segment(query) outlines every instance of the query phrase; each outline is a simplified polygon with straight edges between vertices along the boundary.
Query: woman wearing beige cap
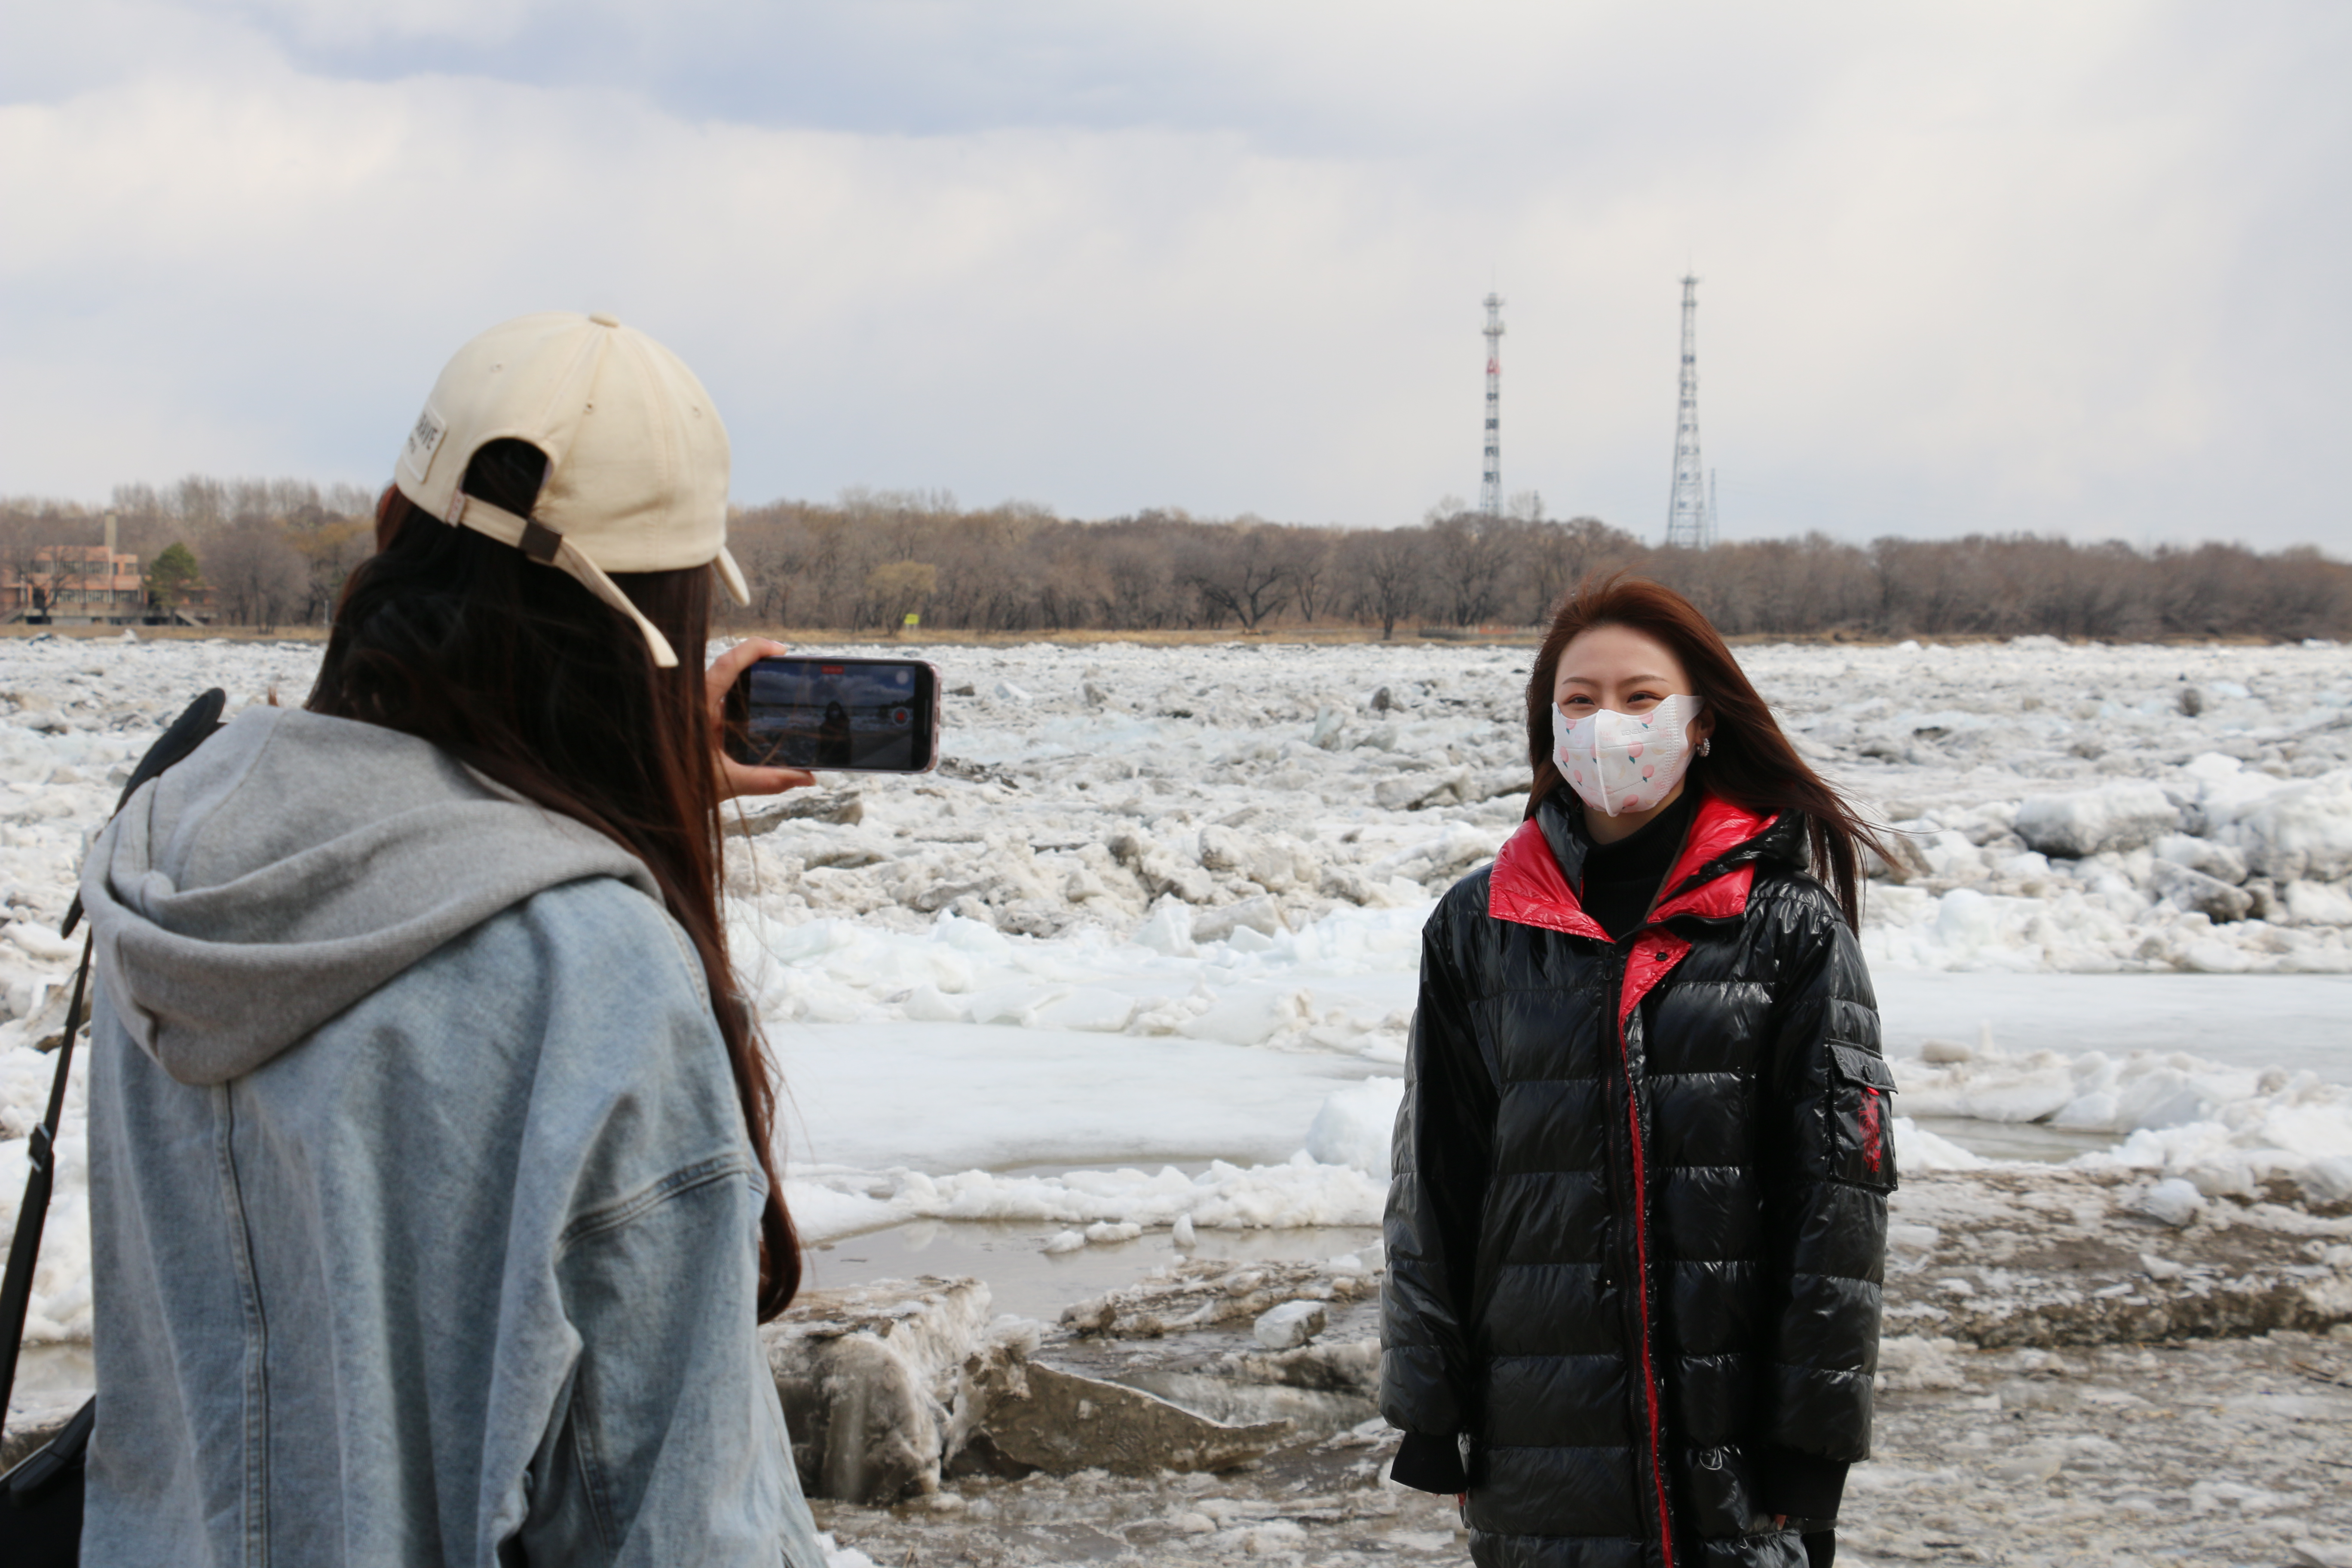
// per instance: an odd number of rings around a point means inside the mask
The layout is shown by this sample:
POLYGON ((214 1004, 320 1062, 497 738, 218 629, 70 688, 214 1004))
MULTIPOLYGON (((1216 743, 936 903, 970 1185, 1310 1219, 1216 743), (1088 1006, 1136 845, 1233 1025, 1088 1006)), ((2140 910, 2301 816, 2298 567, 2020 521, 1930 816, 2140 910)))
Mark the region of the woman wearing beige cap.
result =
POLYGON ((89 1126, 100 1415, 89 1452, 84 1561, 115 1563, 822 1564, 755 1327, 790 1302, 800 1270, 771 1139, 774 1091, 757 1025, 733 980, 719 912, 718 803, 724 795, 786 788, 806 775, 730 767, 717 753, 712 695, 761 645, 700 669, 713 579, 741 596, 725 542, 728 438, 698 381, 659 343, 609 319, 546 314, 505 323, 458 352, 409 435, 379 512, 378 552, 352 579, 305 709, 252 708, 134 798, 95 844, 83 880, 99 955, 89 1126))

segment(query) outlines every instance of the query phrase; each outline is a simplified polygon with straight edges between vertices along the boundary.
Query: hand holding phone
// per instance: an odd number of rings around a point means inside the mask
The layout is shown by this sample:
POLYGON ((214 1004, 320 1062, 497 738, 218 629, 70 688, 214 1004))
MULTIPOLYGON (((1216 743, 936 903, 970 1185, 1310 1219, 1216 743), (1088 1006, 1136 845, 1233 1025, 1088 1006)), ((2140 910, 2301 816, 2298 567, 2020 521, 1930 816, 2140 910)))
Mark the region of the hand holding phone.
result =
POLYGON ((929 772, 938 762, 940 728, 939 676, 935 666, 919 660, 763 657, 745 665, 729 689, 724 707, 725 755, 751 767, 906 773, 929 772))
POLYGON ((785 645, 770 639, 754 637, 741 640, 719 655, 706 669, 707 707, 713 745, 719 755, 720 775, 718 799, 722 802, 745 797, 770 796, 815 784, 814 775, 803 770, 751 766, 729 753, 724 743, 727 706, 732 689, 746 668, 761 658, 782 657, 790 651, 785 645))

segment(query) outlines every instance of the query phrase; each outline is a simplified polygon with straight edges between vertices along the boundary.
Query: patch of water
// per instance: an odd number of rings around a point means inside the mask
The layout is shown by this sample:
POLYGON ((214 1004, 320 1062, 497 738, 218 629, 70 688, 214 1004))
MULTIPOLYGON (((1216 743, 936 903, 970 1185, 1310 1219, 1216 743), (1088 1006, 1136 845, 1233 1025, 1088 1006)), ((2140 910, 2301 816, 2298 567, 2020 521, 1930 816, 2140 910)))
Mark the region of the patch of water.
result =
MULTIPOLYGON (((1192 1249, 1178 1249, 1167 1230, 1154 1230, 1129 1242, 1090 1245, 1067 1253, 1047 1254, 1045 1245, 1066 1227, 1055 1222, 921 1220, 820 1244, 804 1253, 803 1289, 823 1289, 926 1274, 976 1277, 989 1283, 995 1310, 1053 1321, 1067 1305, 1137 1281, 1151 1271, 1188 1257, 1239 1260, 1304 1261, 1378 1249, 1381 1238, 1377 1226, 1197 1231, 1192 1249)), ((1920 1117, 1917 1124, 1984 1158, 2059 1163, 2118 1142, 2112 1133, 1957 1117, 1920 1117)), ((1059 1162, 1009 1167, 1005 1175, 1064 1175, 1074 1168, 1059 1162)), ((1199 1174, 1207 1160, 1172 1161, 1185 1174, 1199 1174)))
POLYGON ((2324 1081, 2352 1084, 2352 1043, 2344 1023, 2352 1014, 2352 974, 2122 974, 1916 971, 1880 965, 1872 974, 1890 1056, 1912 1056, 1930 1038, 1973 1044, 1984 1027, 2004 1049, 2020 1052, 2050 1049, 2070 1056, 2095 1049, 2120 1058, 2136 1051, 2182 1052, 2245 1068, 2315 1071, 2324 1081))
POLYGON ((1065 1227, 1052 1223, 919 1221, 838 1240, 805 1252, 804 1289, 829 1289, 925 1274, 978 1277, 989 1284, 995 1311, 1054 1321, 1066 1306, 1128 1284, 1183 1258, 1263 1261, 1307 1261, 1378 1248, 1381 1234, 1375 1226, 1198 1231, 1192 1249, 1178 1249, 1166 1230, 1150 1232, 1129 1242, 1087 1246, 1075 1251, 1048 1255, 1042 1248, 1065 1227))
POLYGON ((2112 1131, 2057 1128, 2036 1122, 2001 1122, 1966 1117, 1918 1116, 1915 1121, 1921 1130, 1931 1131, 1985 1159, 2061 1163, 2084 1153, 2116 1147, 2120 1141, 2112 1131))

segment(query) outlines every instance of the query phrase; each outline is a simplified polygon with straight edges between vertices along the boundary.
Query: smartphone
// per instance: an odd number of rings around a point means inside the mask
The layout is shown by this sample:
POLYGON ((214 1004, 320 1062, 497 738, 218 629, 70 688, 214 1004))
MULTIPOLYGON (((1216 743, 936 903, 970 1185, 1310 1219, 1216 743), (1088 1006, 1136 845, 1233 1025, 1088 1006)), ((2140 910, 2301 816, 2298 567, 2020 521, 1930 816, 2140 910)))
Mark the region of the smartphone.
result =
POLYGON ((924 773, 937 766, 940 731, 940 678, 935 666, 919 660, 785 657, 763 658, 749 666, 730 690, 724 713, 727 753, 746 764, 815 770, 924 773))

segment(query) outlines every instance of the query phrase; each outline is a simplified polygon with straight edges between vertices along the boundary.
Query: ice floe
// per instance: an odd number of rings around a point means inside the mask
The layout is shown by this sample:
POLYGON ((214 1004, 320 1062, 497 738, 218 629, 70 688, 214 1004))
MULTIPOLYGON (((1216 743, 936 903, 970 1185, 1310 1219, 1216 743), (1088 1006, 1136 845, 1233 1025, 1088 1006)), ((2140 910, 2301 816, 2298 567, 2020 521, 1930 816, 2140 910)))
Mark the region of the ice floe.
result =
MULTIPOLYGON (((793 1197, 813 1238, 916 1217, 1018 1217, 1062 1226, 1087 1247, 1090 1227, 1360 1224, 1375 1212, 1412 994, 1420 926, 1439 892, 1492 854, 1525 812, 1524 648, 1242 643, 1171 649, 1119 645, 932 648, 950 690, 942 770, 918 779, 830 777, 820 793, 743 805, 726 844, 731 942, 786 1076, 793 1197)), ((1969 1168, 1979 1157, 1911 1119, 1951 1115, 2098 1130, 2116 1144, 2095 1157, 2224 1202, 2291 1190, 2341 1202, 2352 1131, 2324 1015, 2352 964, 2352 661, 2341 647, 2097 647, 2034 641, 1954 647, 1751 647, 1739 655, 1806 754, 1901 832, 1868 888, 1863 942, 1887 997, 1890 1042, 1971 1030, 1978 1019, 1906 1013, 2001 1002, 2001 1050, 1899 1061, 1898 1158, 1914 1172, 1969 1168), (2096 1026, 2035 1028, 2036 984, 2241 986, 2181 993, 2192 1051, 2143 1049, 2096 1026), (2298 1010, 2303 1068, 2266 1073, 2262 1021, 2269 1007, 2298 1010)), ((0 1225, 11 1220, 50 1059, 31 1047, 57 1026, 75 946, 56 936, 84 845, 146 744, 199 689, 223 686, 235 708, 308 690, 318 644, 47 637, 0 641, 0 1225)), ((75 1085, 35 1310, 37 1335, 86 1336, 89 1314, 80 1085, 75 1085)))

